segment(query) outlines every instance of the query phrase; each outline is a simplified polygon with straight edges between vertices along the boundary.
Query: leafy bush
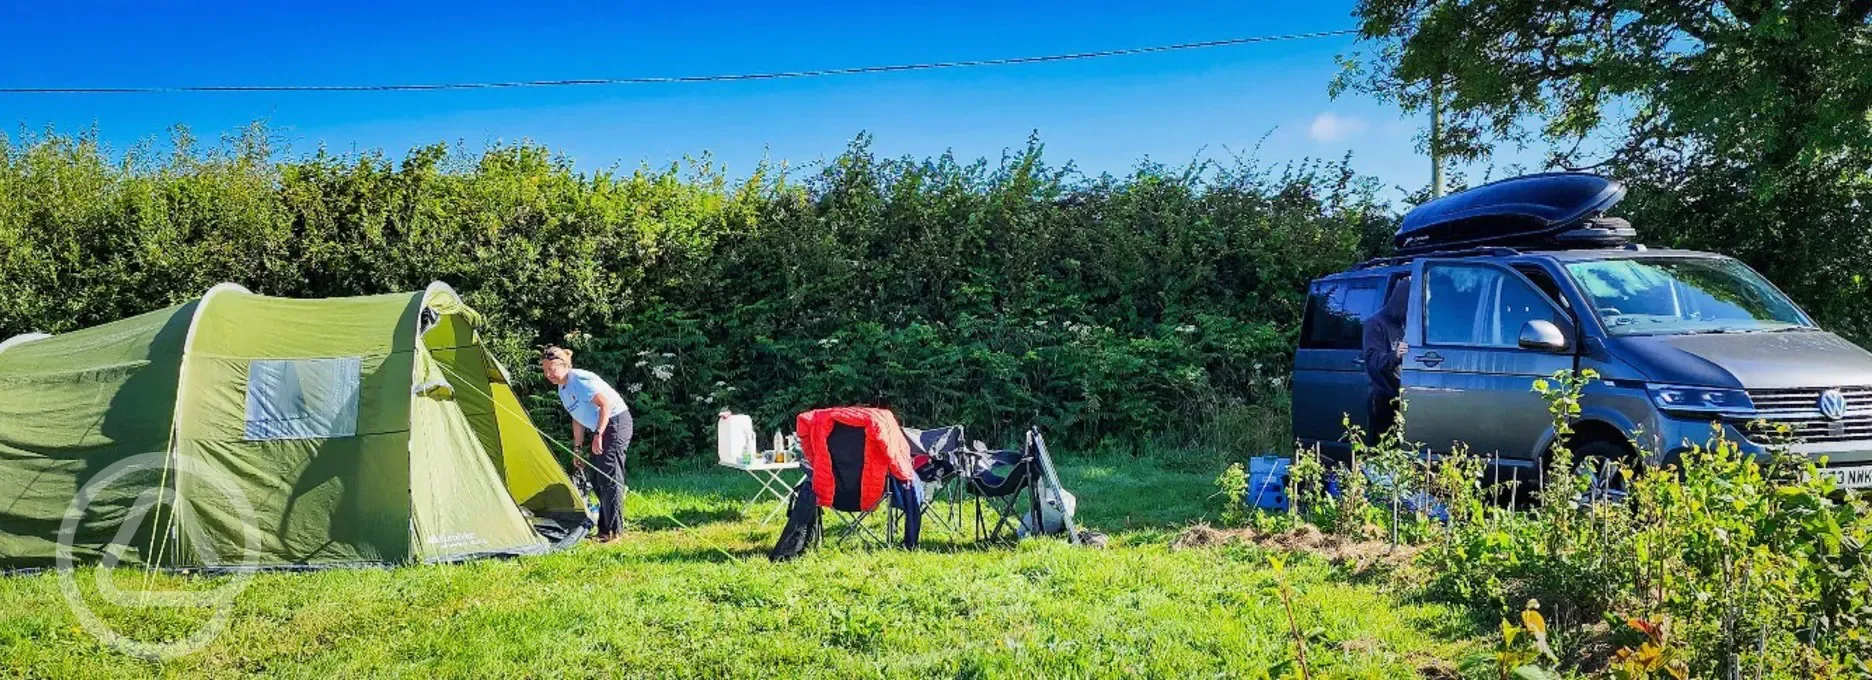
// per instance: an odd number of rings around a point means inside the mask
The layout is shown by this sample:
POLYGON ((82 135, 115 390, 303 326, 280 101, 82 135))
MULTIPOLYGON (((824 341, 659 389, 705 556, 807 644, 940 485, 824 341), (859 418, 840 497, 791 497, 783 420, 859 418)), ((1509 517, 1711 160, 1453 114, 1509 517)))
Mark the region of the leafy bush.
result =
MULTIPOLYGON (((567 343, 577 360, 625 389, 639 427, 633 453, 653 459, 707 450, 719 409, 750 413, 765 430, 785 426, 801 409, 851 403, 889 406, 910 424, 966 423, 978 439, 1006 439, 1033 423, 1068 445, 1134 444, 1151 435, 1212 427, 1219 414, 1278 411, 1308 280, 1368 256, 1360 243, 1391 228, 1390 209, 1374 199, 1375 185, 1339 164, 1307 163, 1271 170, 1247 164, 1174 168, 1143 164, 1126 176, 1089 177, 1046 162, 1037 141, 992 162, 877 158, 865 138, 809 174, 766 164, 735 181, 706 159, 665 168, 585 173, 541 146, 494 146, 478 153, 437 145, 394 160, 381 153, 289 157, 258 127, 204 148, 181 132, 166 155, 139 147, 118 160, 90 138, 52 134, 0 140, 0 337, 28 331, 65 332, 191 299, 222 280, 278 297, 327 297, 418 290, 434 279, 450 283, 490 320, 485 336, 528 391, 540 395, 534 348, 567 343)), ((535 396, 528 406, 548 432, 566 425, 550 396, 535 396)))
MULTIPOLYGON (((1500 621, 1503 633, 1498 648, 1475 665, 1505 677, 1557 677, 1542 668, 1553 661, 1570 670, 1629 678, 1738 677, 1865 677, 1872 668, 1872 504, 1862 493, 1839 490, 1814 461, 1791 452, 1784 433, 1752 456, 1715 426, 1711 440, 1668 466, 1619 469, 1603 460, 1575 460, 1568 443, 1584 389, 1598 374, 1562 371, 1531 386, 1547 400, 1558 438, 1550 453, 1539 506, 1524 510, 1488 501, 1512 496, 1485 483, 1485 461, 1462 447, 1431 460, 1396 427, 1373 438, 1347 423, 1352 461, 1333 472, 1315 450, 1297 450, 1289 490, 1299 520, 1348 536, 1368 537, 1374 526, 1387 527, 1394 540, 1419 545, 1416 585, 1426 597, 1465 606, 1479 623, 1500 621), (1433 497, 1443 522, 1428 522, 1423 511, 1401 513, 1395 499, 1433 497), (1338 478, 1338 495, 1324 493, 1329 475, 1338 478), (1620 484, 1605 486, 1608 470, 1620 484)), ((1229 473, 1217 483, 1228 489, 1229 473)))
POLYGON ((1247 493, 1250 486, 1249 477, 1244 466, 1239 463, 1232 463, 1213 481, 1219 491, 1213 496, 1221 502, 1220 521, 1224 527, 1238 527, 1246 523, 1250 518, 1247 493))
MULTIPOLYGON (((1582 387, 1596 375, 1560 373, 1535 385, 1549 400, 1561 438, 1540 508, 1524 513, 1501 507, 1458 513, 1440 540, 1432 540, 1421 558, 1432 574, 1428 591, 1485 615, 1507 615, 1517 603, 1535 599, 1551 607, 1554 645, 1582 654, 1592 649, 1589 638, 1599 636, 1601 654, 1619 647, 1609 658, 1580 658, 1586 668, 1605 664, 1622 677, 1680 677, 1684 668, 1694 677, 1762 677, 1846 677, 1866 674, 1871 657, 1872 559, 1863 547, 1872 534, 1872 507, 1860 494, 1839 492, 1814 462, 1775 445, 1763 456, 1747 455, 1717 429, 1709 445, 1692 450, 1675 465, 1621 471, 1630 496, 1596 501, 1586 488, 1600 461, 1572 462, 1564 444, 1582 387), (1632 630, 1643 635, 1624 646, 1617 637, 1632 630)), ((1479 482, 1461 486, 1447 502, 1470 506, 1481 490, 1479 482)), ((1456 460, 1444 465, 1469 467, 1474 461, 1456 460)), ((1478 479, 1466 472, 1447 478, 1478 479)))

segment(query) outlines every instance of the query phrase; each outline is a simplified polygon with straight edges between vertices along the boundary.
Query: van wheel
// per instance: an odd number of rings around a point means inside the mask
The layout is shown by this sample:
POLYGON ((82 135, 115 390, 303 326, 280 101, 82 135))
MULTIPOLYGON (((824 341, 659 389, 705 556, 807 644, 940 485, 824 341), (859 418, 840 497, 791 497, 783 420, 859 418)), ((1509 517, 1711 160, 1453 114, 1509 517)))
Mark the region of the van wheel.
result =
POLYGON ((1602 439, 1591 439, 1582 442, 1574 451, 1574 457, 1579 463, 1581 472, 1590 478, 1581 502, 1624 502, 1628 497, 1628 481, 1624 471, 1630 469, 1635 473, 1636 457, 1630 448, 1623 443, 1602 439))

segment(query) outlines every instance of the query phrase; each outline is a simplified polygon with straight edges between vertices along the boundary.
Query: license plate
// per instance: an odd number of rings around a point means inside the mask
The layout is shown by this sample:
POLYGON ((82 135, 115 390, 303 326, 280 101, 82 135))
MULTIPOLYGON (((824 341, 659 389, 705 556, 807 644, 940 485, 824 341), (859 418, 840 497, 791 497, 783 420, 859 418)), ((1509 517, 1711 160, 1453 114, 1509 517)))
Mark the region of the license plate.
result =
POLYGON ((1872 487, 1872 465, 1841 468, 1827 468, 1822 471, 1833 477, 1840 487, 1858 489, 1872 487))

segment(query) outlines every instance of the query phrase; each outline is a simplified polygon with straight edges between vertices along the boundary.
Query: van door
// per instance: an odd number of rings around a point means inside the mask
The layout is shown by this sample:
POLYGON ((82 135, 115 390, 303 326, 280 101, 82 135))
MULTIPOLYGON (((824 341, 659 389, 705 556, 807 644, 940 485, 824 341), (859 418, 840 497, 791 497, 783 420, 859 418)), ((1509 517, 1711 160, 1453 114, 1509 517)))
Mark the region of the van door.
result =
POLYGON ((1407 401, 1406 428, 1407 437, 1436 451, 1450 451, 1455 441, 1466 442, 1471 452, 1483 456, 1498 454, 1506 459, 1532 460, 1551 421, 1544 399, 1532 390, 1533 381, 1575 366, 1579 334, 1566 313, 1543 291, 1519 272, 1501 265, 1466 260, 1426 259, 1414 264, 1416 282, 1406 336, 1410 345, 1400 376, 1407 401), (1520 349, 1518 341, 1523 323, 1538 319, 1555 324, 1570 341, 1566 353, 1520 349))
POLYGON ((1368 427, 1366 405, 1371 390, 1360 359, 1363 321, 1381 307, 1388 276, 1376 273, 1370 277, 1344 278, 1316 282, 1310 290, 1294 365, 1292 407, 1294 436, 1308 446, 1319 443, 1326 452, 1341 456, 1350 449, 1340 441, 1344 433, 1342 421, 1348 414, 1354 423, 1368 427))

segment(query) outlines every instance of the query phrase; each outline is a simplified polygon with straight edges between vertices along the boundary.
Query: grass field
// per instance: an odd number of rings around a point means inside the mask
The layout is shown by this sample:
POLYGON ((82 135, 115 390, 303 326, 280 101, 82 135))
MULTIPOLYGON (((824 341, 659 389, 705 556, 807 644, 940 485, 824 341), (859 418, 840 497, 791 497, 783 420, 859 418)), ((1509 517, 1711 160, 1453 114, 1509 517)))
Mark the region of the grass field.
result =
MULTIPOLYGON (((1139 459, 1062 460, 1067 486, 1078 495, 1081 521, 1110 535, 1109 549, 1076 548, 1052 539, 1029 540, 1016 547, 981 548, 925 537, 930 549, 917 552, 828 549, 780 566, 764 559, 779 526, 742 515, 741 502, 755 487, 741 473, 693 466, 636 472, 628 513, 634 525, 621 542, 526 559, 392 569, 261 574, 235 600, 226 629, 201 651, 159 664, 115 652, 81 629, 52 573, 0 578, 0 674, 25 677, 224 676, 251 674, 290 677, 420 676, 949 677, 1252 676, 1291 656, 1292 645, 1265 552, 1241 546, 1172 550, 1169 544, 1180 528, 1203 518, 1213 472, 1186 472, 1139 459)), ((1289 565, 1301 628, 1321 629, 1309 651, 1319 677, 1412 678, 1426 662, 1465 657, 1483 644, 1463 615, 1441 606, 1416 603, 1385 578, 1351 577, 1313 559, 1289 565)), ((184 609, 114 610, 93 604, 117 631, 144 640, 183 637, 208 616, 184 609)), ((188 589, 215 586, 214 580, 159 576, 160 587, 188 589)), ((128 589, 141 571, 118 572, 128 589)), ((87 572, 75 580, 90 590, 87 572)))

